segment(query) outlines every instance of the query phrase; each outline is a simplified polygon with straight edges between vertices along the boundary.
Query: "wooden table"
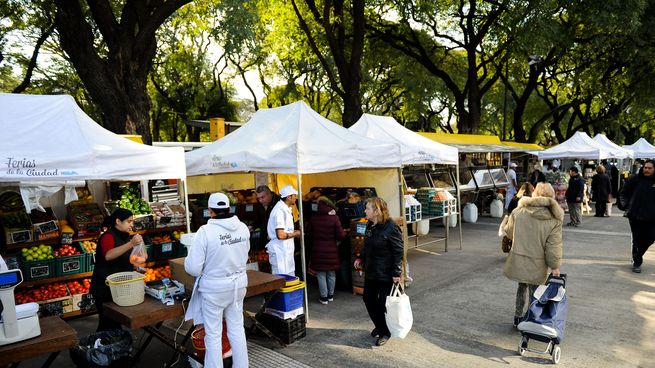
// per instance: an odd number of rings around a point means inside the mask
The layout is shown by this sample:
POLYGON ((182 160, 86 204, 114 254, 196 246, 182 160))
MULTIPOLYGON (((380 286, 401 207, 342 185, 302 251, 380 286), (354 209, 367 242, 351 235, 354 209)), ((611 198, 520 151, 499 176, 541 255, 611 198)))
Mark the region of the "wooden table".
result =
POLYGON ((77 331, 59 317, 55 316, 41 318, 39 321, 41 332, 40 336, 0 347, 0 366, 13 363, 13 367, 17 366, 21 361, 50 353, 48 359, 44 362, 43 367, 49 367, 60 351, 69 349, 78 345, 77 331))
MULTIPOLYGON (((184 312, 181 301, 171 306, 166 306, 161 301, 146 295, 143 303, 133 306, 125 307, 119 306, 112 302, 104 304, 105 316, 131 329, 141 328, 149 334, 142 346, 134 356, 133 361, 136 362, 153 337, 156 338, 176 351, 169 364, 173 362, 180 353, 202 363, 192 352, 187 351, 184 346, 192 334, 193 328, 189 330, 180 344, 176 344, 159 330, 165 320, 183 316, 184 312)), ((248 280, 246 297, 261 295, 285 287, 285 277, 252 270, 247 270, 248 280)))

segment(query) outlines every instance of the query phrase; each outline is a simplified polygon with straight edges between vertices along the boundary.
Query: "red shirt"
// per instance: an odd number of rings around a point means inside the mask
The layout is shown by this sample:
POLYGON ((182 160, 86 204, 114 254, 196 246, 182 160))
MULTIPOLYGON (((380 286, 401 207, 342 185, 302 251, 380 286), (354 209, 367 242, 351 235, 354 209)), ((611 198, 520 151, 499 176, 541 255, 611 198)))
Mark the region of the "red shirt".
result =
POLYGON ((106 255, 109 250, 113 249, 115 245, 115 241, 114 236, 110 233, 108 233, 103 236, 102 236, 100 244, 101 253, 102 257, 106 259, 106 255))

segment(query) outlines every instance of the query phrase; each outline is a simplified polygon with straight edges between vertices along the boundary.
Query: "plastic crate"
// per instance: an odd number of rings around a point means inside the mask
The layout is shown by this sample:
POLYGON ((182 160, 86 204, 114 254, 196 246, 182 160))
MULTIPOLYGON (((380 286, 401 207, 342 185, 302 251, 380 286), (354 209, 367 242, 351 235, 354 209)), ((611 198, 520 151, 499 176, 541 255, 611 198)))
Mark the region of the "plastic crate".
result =
POLYGON ((281 311, 291 311, 303 306, 305 282, 300 281, 297 285, 281 288, 273 295, 267 304, 267 307, 270 308, 281 311))
POLYGON ((70 275, 87 272, 87 256, 78 244, 75 248, 82 254, 60 257, 55 257, 55 275, 58 277, 70 275))
POLYGON ((178 258, 178 250, 180 243, 173 241, 169 242, 159 243, 152 243, 153 261, 161 260, 165 260, 173 258, 178 258))
POLYGON ((258 320, 272 332, 276 336, 282 340, 285 344, 290 344, 306 336, 306 324, 305 315, 303 314, 293 319, 286 319, 284 320, 268 314, 263 314, 258 316, 258 320))
POLYGON ((81 250, 82 249, 83 255, 85 258, 86 270, 85 272, 92 272, 94 271, 96 260, 95 262, 96 253, 94 252, 87 252, 87 251, 84 247, 80 246, 81 250))
POLYGON ((37 280, 42 279, 55 277, 55 258, 50 260, 28 261, 21 261, 20 267, 25 281, 37 280))
POLYGON ((184 245, 178 242, 176 246, 177 248, 177 258, 184 257, 186 257, 188 254, 188 248, 184 245))

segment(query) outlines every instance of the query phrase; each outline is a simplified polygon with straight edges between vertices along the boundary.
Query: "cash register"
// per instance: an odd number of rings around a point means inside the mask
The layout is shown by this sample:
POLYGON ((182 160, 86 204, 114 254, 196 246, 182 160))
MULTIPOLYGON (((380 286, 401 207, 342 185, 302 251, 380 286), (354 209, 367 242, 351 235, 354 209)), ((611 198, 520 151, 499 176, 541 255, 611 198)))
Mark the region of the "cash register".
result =
POLYGON ((13 269, 11 270, 0 271, 0 346, 9 344, 32 338, 41 335, 40 326, 38 316, 39 305, 36 303, 27 303, 16 306, 14 296, 14 288, 23 281, 22 274, 20 269, 13 269))

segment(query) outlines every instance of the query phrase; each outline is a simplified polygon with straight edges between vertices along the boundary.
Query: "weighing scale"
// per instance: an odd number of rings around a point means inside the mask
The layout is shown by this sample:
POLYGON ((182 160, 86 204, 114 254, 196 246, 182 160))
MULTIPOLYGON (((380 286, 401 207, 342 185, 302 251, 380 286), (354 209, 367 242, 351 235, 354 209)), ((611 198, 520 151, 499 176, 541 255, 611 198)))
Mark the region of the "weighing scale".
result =
POLYGON ((16 306, 14 296, 14 288, 23 281, 22 274, 19 268, 0 272, 0 309, 1 313, 0 326, 0 346, 17 342, 41 335, 40 326, 38 316, 39 305, 36 303, 27 303, 16 306))

